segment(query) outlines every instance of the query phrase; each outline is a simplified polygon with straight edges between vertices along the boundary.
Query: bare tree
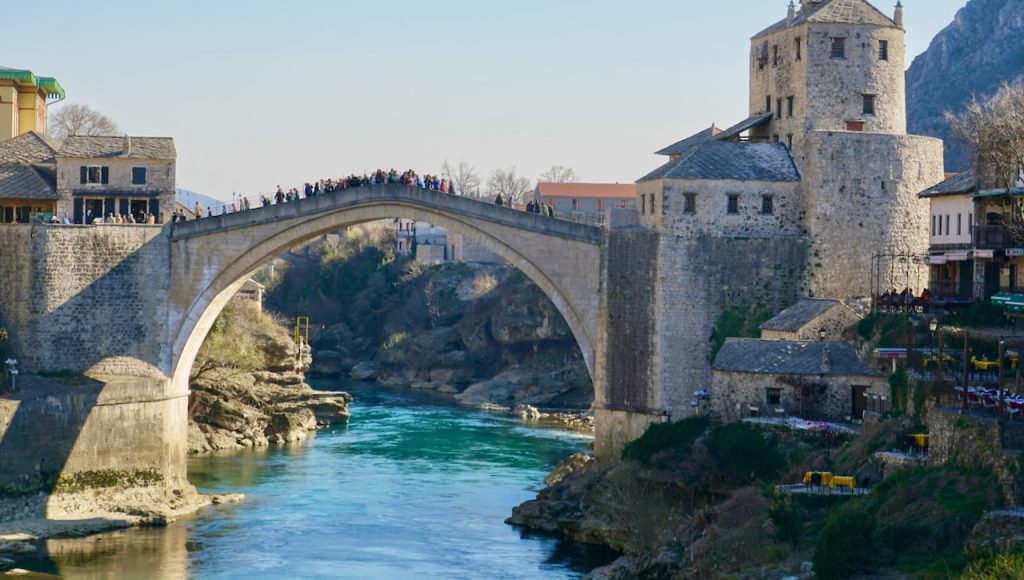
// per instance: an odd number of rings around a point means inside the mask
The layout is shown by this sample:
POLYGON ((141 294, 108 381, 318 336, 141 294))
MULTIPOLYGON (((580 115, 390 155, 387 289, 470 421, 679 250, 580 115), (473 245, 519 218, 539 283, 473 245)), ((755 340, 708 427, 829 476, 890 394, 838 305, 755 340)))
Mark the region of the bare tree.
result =
POLYGON ((62 107, 48 119, 49 135, 55 139, 62 140, 69 136, 75 135, 92 136, 115 136, 120 134, 120 128, 112 119, 84 104, 69 104, 62 107))
POLYGON ((524 194, 530 190, 530 181, 527 177, 519 175, 516 167, 512 166, 509 170, 498 169, 493 171, 488 180, 488 188, 492 196, 501 195, 507 204, 511 206, 522 202, 524 194))
POLYGON ((559 165, 554 165, 548 170, 540 175, 540 181, 552 183, 569 183, 578 181, 578 178, 573 169, 559 165))
POLYGON ((447 176, 451 185, 451 191, 458 195, 470 197, 480 197, 480 193, 481 179, 475 167, 464 160, 460 160, 457 165, 453 166, 446 159, 442 166, 442 174, 447 176))
MULTIPOLYGON (((946 116, 955 135, 970 146, 975 152, 975 167, 979 188, 1001 190, 1009 192, 1024 181, 1022 170, 1024 166, 1024 83, 1004 84, 996 94, 981 100, 974 98, 964 111, 958 115, 947 112, 946 116)), ((1019 241, 1024 241, 1024 203, 1014 198, 1005 224, 1013 237, 1019 241)))

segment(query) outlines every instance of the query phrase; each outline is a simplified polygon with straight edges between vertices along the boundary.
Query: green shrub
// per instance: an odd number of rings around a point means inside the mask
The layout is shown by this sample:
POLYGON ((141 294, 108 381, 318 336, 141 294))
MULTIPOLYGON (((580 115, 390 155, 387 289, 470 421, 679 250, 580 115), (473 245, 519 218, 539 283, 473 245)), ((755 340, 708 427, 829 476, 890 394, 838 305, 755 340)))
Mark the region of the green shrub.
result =
POLYGON ((985 301, 975 303, 965 308, 959 310, 945 321, 947 325, 971 328, 1000 328, 1009 326, 1009 321, 1005 316, 1002 307, 994 305, 990 302, 985 301))
POLYGON ((716 322, 710 339, 711 347, 708 360, 713 361, 728 338, 760 338, 760 327, 774 315, 771 311, 758 305, 732 307, 725 310, 716 322))
POLYGON ((824 525, 813 556, 814 569, 820 579, 844 578, 860 575, 869 575, 878 571, 880 564, 880 545, 876 536, 877 521, 861 502, 853 502, 842 507, 831 514, 824 525))
POLYGON ((806 517, 806 510, 789 495, 773 491, 771 507, 769 509, 769 516, 774 527, 774 536, 777 541, 790 544, 794 547, 798 545, 803 533, 804 524, 806 517))
POLYGON ((889 377, 890 392, 894 413, 906 413, 910 387, 909 378, 909 373, 905 367, 901 367, 889 377))
POLYGON ((623 460, 645 463, 668 461, 680 461, 685 459, 691 454, 693 443, 707 430, 709 420, 705 417, 693 417, 682 421, 656 424, 651 425, 642 436, 626 445, 622 453, 623 460))
POLYGON ((773 480, 786 466, 785 458, 777 444, 766 439, 764 431, 745 423, 734 423, 714 429, 709 436, 707 446, 716 466, 721 473, 740 484, 745 484, 757 480, 766 481, 773 480))
POLYGON ((1001 580, 1024 579, 1024 555, 1018 554, 1005 554, 979 561, 971 565, 967 571, 960 577, 964 580, 1001 580))

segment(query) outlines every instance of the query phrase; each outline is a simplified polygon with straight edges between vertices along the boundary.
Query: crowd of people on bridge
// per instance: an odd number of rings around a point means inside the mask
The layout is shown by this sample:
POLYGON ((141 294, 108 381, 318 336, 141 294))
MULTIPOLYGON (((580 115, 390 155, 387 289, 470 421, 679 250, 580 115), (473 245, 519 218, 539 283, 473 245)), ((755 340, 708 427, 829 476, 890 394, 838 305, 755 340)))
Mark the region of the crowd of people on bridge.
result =
MULTIPOLYGON (((286 190, 279 185, 273 195, 259 194, 257 208, 288 203, 298 200, 355 188, 378 185, 397 184, 456 195, 456 191, 450 180, 436 175, 420 174, 411 169, 400 173, 393 168, 389 170, 379 169, 373 173, 360 175, 353 174, 347 177, 336 179, 328 178, 305 183, 302 188, 290 188, 286 190)), ((204 207, 197 201, 191 211, 178 207, 171 218, 174 223, 246 211, 254 208, 248 196, 233 194, 233 202, 216 207, 208 206, 204 207)), ((551 217, 555 215, 552 207, 539 201, 530 201, 525 208, 526 212, 551 217)), ((512 205, 498 193, 494 203, 502 207, 512 205)))

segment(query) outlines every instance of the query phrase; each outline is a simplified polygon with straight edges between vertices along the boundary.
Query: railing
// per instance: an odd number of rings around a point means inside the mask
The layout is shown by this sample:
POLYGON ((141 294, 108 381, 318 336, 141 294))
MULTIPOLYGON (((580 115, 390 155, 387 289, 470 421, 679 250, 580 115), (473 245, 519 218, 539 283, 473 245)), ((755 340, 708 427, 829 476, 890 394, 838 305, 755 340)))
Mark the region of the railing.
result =
POLYGON ((1002 225, 979 225, 974 227, 974 244, 977 249, 996 250, 1004 249, 1010 247, 1013 239, 1006 227, 1002 225))

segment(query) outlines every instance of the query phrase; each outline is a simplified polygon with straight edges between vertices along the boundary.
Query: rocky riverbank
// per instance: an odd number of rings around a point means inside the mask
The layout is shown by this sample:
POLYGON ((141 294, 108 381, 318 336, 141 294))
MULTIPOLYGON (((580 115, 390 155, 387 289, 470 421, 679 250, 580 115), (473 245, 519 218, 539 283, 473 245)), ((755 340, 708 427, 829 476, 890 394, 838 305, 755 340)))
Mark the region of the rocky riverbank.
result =
POLYGON ((200 351, 190 385, 189 454, 196 454, 211 451, 257 447, 303 440, 316 429, 349 421, 350 396, 345 393, 315 391, 303 381, 311 361, 309 349, 298 346, 282 321, 260 311, 256 304, 242 299, 235 299, 227 307, 200 351))

